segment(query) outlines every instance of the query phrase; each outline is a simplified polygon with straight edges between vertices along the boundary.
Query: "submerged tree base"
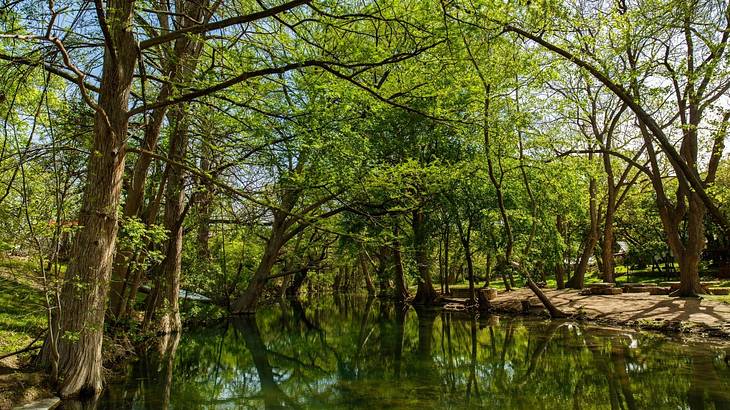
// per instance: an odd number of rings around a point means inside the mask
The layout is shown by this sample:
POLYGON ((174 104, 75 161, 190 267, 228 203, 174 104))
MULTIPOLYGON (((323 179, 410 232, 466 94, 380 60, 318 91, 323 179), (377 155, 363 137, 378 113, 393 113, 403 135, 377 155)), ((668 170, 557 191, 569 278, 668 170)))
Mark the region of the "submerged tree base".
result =
POLYGON ((440 295, 433 287, 429 282, 429 284, 419 283, 416 295, 411 301, 411 304, 416 305, 421 305, 425 306, 434 305, 438 304, 438 302, 440 295))

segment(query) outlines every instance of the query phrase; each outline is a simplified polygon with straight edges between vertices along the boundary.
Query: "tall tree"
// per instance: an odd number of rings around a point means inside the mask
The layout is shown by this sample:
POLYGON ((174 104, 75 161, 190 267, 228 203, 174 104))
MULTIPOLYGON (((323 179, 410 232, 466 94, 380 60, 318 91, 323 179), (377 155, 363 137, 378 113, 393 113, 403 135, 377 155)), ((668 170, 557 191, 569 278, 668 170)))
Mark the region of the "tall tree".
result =
MULTIPOLYGON (((607 2, 593 11, 579 8, 566 10, 567 20, 560 20, 549 30, 550 35, 540 35, 515 24, 503 24, 505 30, 517 33, 584 70, 608 88, 627 105, 637 118, 650 161, 650 173, 664 230, 670 247, 680 267, 680 289, 675 293, 680 296, 691 296, 703 292, 699 282, 699 259, 704 246, 704 218, 707 213, 724 229, 730 228, 727 219, 707 192, 707 178, 712 172, 701 178, 699 134, 706 114, 730 87, 725 56, 730 29, 730 4, 700 1, 686 3, 669 1, 660 5, 623 2, 607 2), (651 94, 657 80, 669 86, 669 97, 675 100, 675 108, 664 125, 651 94), (678 183, 674 202, 669 198, 661 178, 660 151, 674 170, 678 183), (679 130, 679 149, 673 144, 665 126, 676 123, 679 130), (571 26, 578 35, 572 38, 562 37, 563 29, 552 31, 559 26, 571 26), (612 19, 596 18, 594 13, 612 9, 612 19), (621 39, 621 47, 615 46, 614 36, 621 39), (593 46, 602 48, 599 53, 591 52, 593 46), (617 69, 633 73, 628 76, 621 74, 617 69), (643 75, 644 70, 649 70, 654 75, 643 75), (682 228, 686 221, 686 236, 682 228)), ((719 145, 711 144, 710 157, 714 159, 719 145)))

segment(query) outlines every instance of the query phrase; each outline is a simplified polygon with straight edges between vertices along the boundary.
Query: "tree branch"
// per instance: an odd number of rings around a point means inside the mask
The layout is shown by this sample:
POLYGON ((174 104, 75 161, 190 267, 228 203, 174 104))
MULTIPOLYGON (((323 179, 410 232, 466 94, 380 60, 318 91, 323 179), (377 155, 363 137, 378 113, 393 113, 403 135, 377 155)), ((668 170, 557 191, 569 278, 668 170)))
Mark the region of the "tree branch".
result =
POLYGON ((677 171, 678 177, 680 173, 701 199, 712 217, 725 232, 730 231, 730 223, 704 189, 704 185, 697 172, 691 168, 679 153, 653 117, 649 114, 635 101, 624 87, 614 82, 605 74, 592 65, 566 50, 545 40, 540 36, 508 24, 503 27, 506 32, 512 32, 529 39, 552 52, 561 56, 575 65, 586 70, 627 104, 643 124, 649 129, 664 151, 677 171))
POLYGON ((311 0, 294 0, 284 4, 247 15, 238 16, 206 24, 192 26, 161 35, 157 37, 140 42, 140 48, 143 50, 161 44, 172 41, 185 35, 196 34, 224 28, 234 25, 249 23, 254 21, 273 16, 311 2, 311 0))

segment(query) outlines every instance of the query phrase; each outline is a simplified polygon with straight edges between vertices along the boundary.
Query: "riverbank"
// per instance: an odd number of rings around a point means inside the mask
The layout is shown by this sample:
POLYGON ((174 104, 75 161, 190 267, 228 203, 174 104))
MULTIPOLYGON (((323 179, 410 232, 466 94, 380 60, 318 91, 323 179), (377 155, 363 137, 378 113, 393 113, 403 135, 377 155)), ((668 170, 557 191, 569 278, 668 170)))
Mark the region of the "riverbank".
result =
POLYGON ((0 360, 0 410, 8 410, 24 404, 34 402, 38 400, 51 398, 55 396, 50 387, 47 375, 43 372, 39 370, 32 370, 27 364, 23 363, 16 356, 0 360))
MULTIPOLYGON (((615 295, 581 295, 579 290, 558 290, 542 289, 558 309, 569 315, 580 319, 609 324, 670 332, 674 332, 730 339, 730 304, 710 300, 706 298, 680 298, 661 295, 650 295, 646 293, 626 293, 615 295)), ((530 289, 523 288, 509 292, 501 292, 491 302, 492 311, 510 313, 524 313, 529 302, 528 314, 540 314, 544 312, 542 304, 530 289)))

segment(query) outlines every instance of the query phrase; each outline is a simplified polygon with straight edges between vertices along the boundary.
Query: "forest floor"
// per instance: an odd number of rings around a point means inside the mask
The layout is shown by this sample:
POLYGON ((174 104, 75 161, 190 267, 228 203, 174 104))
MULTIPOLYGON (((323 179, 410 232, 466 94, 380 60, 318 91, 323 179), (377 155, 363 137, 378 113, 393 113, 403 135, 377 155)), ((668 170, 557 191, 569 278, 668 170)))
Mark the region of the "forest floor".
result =
MULTIPOLYGON (((715 337, 730 338, 730 304, 704 298, 680 298, 661 295, 650 295, 646 293, 627 293, 616 295, 582 295, 576 290, 543 290, 557 308, 567 314, 588 320, 647 329, 705 335, 715 337)), ((502 292, 492 301, 492 306, 496 311, 511 312, 522 312, 522 301, 527 300, 535 311, 542 311, 542 306, 536 296, 527 287, 509 292, 502 292)))

